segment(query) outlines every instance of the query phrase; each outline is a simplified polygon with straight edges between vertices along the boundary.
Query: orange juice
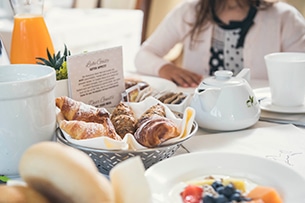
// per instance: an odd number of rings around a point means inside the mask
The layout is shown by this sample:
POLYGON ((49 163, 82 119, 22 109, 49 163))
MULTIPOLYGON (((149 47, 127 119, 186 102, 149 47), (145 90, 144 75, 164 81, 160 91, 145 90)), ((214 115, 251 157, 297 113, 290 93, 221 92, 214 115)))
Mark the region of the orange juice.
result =
POLYGON ((43 16, 23 15, 16 15, 14 18, 14 26, 12 36, 11 50, 10 59, 12 64, 16 64, 20 63, 27 64, 36 64, 36 58, 39 57, 47 58, 47 47, 52 55, 54 52, 54 50, 52 42, 47 28, 44 20, 43 16))

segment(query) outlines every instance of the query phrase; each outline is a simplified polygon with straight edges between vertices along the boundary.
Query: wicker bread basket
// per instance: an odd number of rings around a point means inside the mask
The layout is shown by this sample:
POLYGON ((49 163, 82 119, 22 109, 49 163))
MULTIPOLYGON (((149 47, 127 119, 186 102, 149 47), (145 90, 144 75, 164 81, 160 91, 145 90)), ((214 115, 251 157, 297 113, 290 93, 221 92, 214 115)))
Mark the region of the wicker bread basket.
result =
POLYGON ((160 147, 154 148, 148 148, 144 150, 106 150, 94 148, 86 147, 74 144, 68 141, 64 136, 60 128, 56 129, 56 134, 57 142, 76 148, 84 152, 90 156, 94 162, 100 172, 106 175, 109 175, 110 170, 117 164, 131 157, 140 156, 146 169, 158 162, 167 158, 171 157, 175 153, 182 143, 194 135, 198 131, 198 126, 196 122, 193 122, 192 129, 188 138, 175 143, 170 145, 165 145, 160 147))

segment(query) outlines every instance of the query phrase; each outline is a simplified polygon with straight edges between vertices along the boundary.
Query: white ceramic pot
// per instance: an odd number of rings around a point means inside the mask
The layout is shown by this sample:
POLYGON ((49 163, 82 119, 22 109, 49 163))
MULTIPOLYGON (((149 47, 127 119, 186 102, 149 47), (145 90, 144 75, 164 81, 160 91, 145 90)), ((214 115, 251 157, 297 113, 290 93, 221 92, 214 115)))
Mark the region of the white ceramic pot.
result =
POLYGON ((61 80, 57 80, 56 82, 55 93, 55 97, 65 96, 69 96, 68 83, 68 79, 63 79, 61 80))
POLYGON ((250 71, 245 69, 240 76, 232 77, 232 72, 228 71, 218 71, 215 73, 215 77, 206 78, 195 91, 190 106, 194 108, 196 112, 195 120, 200 127, 211 130, 223 131, 227 131, 243 129, 251 126, 258 121, 260 114, 260 109, 259 104, 249 84, 242 76, 247 76, 244 71, 250 71))
POLYGON ((54 91, 55 91, 56 78, 54 69, 47 66, 28 64, 17 64, 15 65, 6 65, 0 66, 0 137, 0 174, 11 176, 18 176, 18 169, 19 161, 22 155, 27 148, 36 143, 43 141, 51 140, 55 132, 56 124, 55 97, 54 91))

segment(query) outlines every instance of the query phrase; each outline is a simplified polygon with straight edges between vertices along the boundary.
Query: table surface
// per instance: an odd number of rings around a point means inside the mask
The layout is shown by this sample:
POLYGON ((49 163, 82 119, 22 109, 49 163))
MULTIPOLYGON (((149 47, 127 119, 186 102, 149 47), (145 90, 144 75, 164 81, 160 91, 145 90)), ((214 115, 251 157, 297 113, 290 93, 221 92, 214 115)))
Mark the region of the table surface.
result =
MULTIPOLYGON (((134 56, 128 56, 128 54, 134 55, 140 45, 142 18, 143 17, 141 11, 134 11, 103 9, 84 10, 78 9, 55 9, 48 12, 46 16, 46 21, 49 27, 56 49, 61 49, 64 42, 70 44, 74 53, 84 51, 84 46, 87 50, 99 49, 116 45, 118 43, 122 44, 130 52, 126 52, 127 57, 123 57, 130 60, 125 62, 125 69, 128 65, 133 71, 133 60, 134 56), (70 24, 71 20, 76 20, 82 18, 76 23, 70 24), (71 34, 71 29, 74 33, 78 33, 78 35, 71 34), (99 40, 99 45, 93 40, 99 40), (131 25, 135 27, 127 27, 131 25), (121 15, 125 16, 123 19, 121 15)), ((212 132, 199 128, 196 134, 182 145, 175 154, 176 157, 182 154, 204 151, 221 151, 238 152, 242 148, 244 153, 254 154, 259 156, 268 157, 287 165, 291 167, 305 177, 305 134, 304 127, 297 127, 291 124, 280 124, 271 122, 259 121, 256 124, 247 129, 231 132, 212 132), (245 139, 240 140, 239 136, 245 136, 245 139), (231 142, 233 138, 235 142, 231 142)), ((5 35, 4 40, 10 40, 10 36, 12 29, 12 22, 7 22, 1 21, 0 26, 0 34, 5 35)), ((253 89, 268 87, 268 81, 260 80, 254 80, 249 82, 253 89)), ((178 87, 176 91, 180 91, 192 94, 195 88, 184 88, 178 87)), ((286 115, 281 114, 282 115, 276 115, 284 119, 286 115)), ((303 113, 297 115, 305 117, 303 113)))
MULTIPOLYGON (((304 127, 297 126, 290 124, 282 124, 271 122, 259 121, 249 128, 241 130, 229 132, 214 132, 199 128, 196 134, 190 139, 183 143, 183 144, 174 155, 178 156, 182 154, 198 152, 228 152, 243 153, 260 156, 274 160, 288 166, 305 177, 305 134, 304 127)), ((268 81, 255 80, 249 83, 253 89, 268 87, 268 81)), ((190 93, 195 90, 192 88, 184 88, 178 87, 178 91, 182 91, 190 93)), ((299 117, 300 116, 304 117, 304 114, 299 114, 295 115, 277 114, 278 117, 293 116, 299 117)), ((262 112, 263 113, 268 114, 268 112, 262 112)))

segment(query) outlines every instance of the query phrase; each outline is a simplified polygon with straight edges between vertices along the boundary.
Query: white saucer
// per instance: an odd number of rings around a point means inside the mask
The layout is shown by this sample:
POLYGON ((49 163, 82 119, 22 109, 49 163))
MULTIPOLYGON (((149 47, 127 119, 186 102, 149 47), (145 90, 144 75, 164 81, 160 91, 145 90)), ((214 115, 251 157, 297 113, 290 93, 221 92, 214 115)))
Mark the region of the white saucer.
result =
POLYGON ((305 107, 304 103, 302 106, 286 107, 282 106, 277 106, 273 104, 272 103, 270 98, 265 98, 260 101, 260 108, 263 110, 272 112, 283 113, 305 113, 305 107))
POLYGON ((263 87, 265 88, 261 88, 255 89, 253 90, 256 97, 260 102, 260 107, 262 110, 279 113, 305 113, 305 104, 304 104, 301 106, 289 107, 277 106, 271 103, 271 97, 270 88, 268 87, 263 87))
POLYGON ((258 100, 263 99, 267 97, 271 98, 269 97, 271 97, 270 88, 268 87, 264 87, 262 88, 258 88, 253 90, 253 91, 255 95, 258 100))

